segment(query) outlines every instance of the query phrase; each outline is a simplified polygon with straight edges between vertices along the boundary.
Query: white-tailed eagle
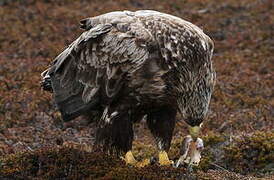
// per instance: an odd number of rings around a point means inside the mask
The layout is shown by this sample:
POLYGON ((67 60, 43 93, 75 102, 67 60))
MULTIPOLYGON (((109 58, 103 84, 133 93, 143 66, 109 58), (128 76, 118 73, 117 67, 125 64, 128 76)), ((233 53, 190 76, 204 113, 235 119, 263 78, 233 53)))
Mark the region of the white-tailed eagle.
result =
POLYGON ((212 41, 201 29, 189 22, 174 16, 150 10, 141 10, 136 12, 126 11, 117 11, 82 20, 81 27, 85 31, 60 54, 55 59, 50 67, 42 73, 42 85, 44 89, 53 92, 54 99, 65 121, 70 120, 80 115, 93 111, 99 112, 100 116, 97 127, 96 142, 106 150, 125 154, 125 161, 129 164, 138 165, 131 152, 133 137, 132 125, 147 115, 147 124, 156 141, 159 152, 159 164, 164 165, 172 164, 165 152, 169 150, 175 123, 176 114, 179 113, 183 119, 189 126, 190 135, 185 137, 181 150, 181 156, 177 162, 177 166, 182 162, 197 165, 200 160, 200 151, 203 146, 202 140, 198 137, 200 127, 207 113, 215 81, 215 72, 211 60, 214 46, 212 41))

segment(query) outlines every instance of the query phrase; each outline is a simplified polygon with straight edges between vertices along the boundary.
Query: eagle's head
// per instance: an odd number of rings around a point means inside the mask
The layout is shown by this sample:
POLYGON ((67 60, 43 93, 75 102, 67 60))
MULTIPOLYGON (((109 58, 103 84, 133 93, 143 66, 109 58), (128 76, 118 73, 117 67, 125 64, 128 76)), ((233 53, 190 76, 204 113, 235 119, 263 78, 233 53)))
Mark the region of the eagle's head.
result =
POLYGON ((191 126, 198 126, 202 123, 205 118, 207 114, 210 100, 211 96, 211 90, 209 89, 203 89, 205 90, 198 91, 194 91, 182 93, 182 95, 177 99, 178 107, 180 113, 182 118, 191 126))
POLYGON ((199 80, 194 80, 186 82, 181 89, 183 89, 177 99, 178 109, 179 112, 184 121, 189 125, 190 136, 185 137, 184 141, 182 143, 181 152, 181 156, 178 161, 177 166, 182 162, 185 162, 191 165, 197 166, 199 164, 201 156, 200 154, 203 148, 203 142, 201 138, 198 138, 201 126, 203 121, 206 117, 208 111, 209 105, 215 82, 215 72, 206 74, 199 80))
POLYGON ((189 126, 189 129, 190 135, 186 136, 183 141, 181 146, 180 157, 176 164, 176 168, 177 167, 182 163, 186 163, 190 165, 198 166, 201 158, 201 152, 203 149, 203 141, 202 139, 198 137, 199 133, 202 123, 206 116, 208 109, 211 94, 206 91, 204 91, 194 92, 196 91, 192 92, 186 93, 179 98, 178 99, 178 108, 182 118, 186 121, 189 126))

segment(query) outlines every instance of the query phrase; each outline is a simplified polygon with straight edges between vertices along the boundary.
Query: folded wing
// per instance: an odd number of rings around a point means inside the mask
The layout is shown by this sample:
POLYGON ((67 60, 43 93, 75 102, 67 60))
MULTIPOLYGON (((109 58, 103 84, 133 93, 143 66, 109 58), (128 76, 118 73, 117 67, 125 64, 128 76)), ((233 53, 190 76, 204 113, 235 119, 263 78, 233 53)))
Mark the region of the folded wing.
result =
POLYGON ((142 31, 142 27, 131 21, 129 22, 124 21, 122 22, 97 24, 83 32, 80 37, 71 44, 58 56, 54 59, 52 66, 41 75, 45 78, 50 78, 56 104, 61 112, 64 120, 70 120, 86 112, 91 109, 97 109, 99 98, 106 97, 110 101, 115 98, 121 88, 126 81, 126 77, 141 67, 149 55, 146 46, 146 39, 144 37, 148 36, 145 31, 142 31))

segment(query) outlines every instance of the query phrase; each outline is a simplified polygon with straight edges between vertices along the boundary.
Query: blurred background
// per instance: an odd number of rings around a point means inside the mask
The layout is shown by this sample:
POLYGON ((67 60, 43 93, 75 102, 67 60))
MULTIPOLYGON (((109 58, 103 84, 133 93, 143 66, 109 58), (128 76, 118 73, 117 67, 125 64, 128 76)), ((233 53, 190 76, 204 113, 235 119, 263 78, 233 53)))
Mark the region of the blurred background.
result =
MULTIPOLYGON (((0 0, 0 157, 5 157, 10 154, 21 152, 35 152, 40 149, 72 145, 83 148, 88 151, 92 146, 94 138, 94 124, 90 123, 90 118, 82 117, 68 123, 63 123, 49 93, 42 91, 40 87, 40 74, 60 52, 83 32, 79 27, 79 21, 84 18, 118 10, 128 10, 151 9, 171 14, 180 17, 197 25, 214 40, 215 48, 213 59, 217 74, 217 82, 210 106, 209 115, 203 126, 203 133, 209 147, 221 148, 225 145, 229 152, 224 151, 216 152, 209 149, 205 154, 213 158, 204 163, 203 172, 216 169, 214 163, 232 172, 268 178, 274 171, 274 83, 274 19, 273 0, 144 0, 140 1, 134 0, 57 0, 0 0), (238 139, 236 144, 231 142, 233 138, 238 139), (216 147, 211 145, 211 139, 214 143, 216 147), (238 148, 229 149, 232 145, 238 148)), ((142 157, 145 151, 155 152, 151 136, 144 122, 135 126, 135 147, 139 148, 138 156, 142 157)), ((178 121, 174 135, 174 143, 186 134, 186 123, 178 121)), ((179 156, 174 152, 174 158, 179 156)))

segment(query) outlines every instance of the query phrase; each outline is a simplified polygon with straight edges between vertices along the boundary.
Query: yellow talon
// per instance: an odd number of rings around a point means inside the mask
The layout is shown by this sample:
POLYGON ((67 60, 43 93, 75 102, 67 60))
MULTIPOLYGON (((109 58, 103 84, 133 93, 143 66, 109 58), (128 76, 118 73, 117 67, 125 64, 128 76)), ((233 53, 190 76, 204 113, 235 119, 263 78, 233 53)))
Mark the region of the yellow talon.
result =
POLYGON ((173 161, 169 160, 167 153, 164 151, 160 151, 159 154, 159 164, 164 166, 168 166, 173 164, 173 161))
POLYGON ((125 156, 124 161, 125 159, 126 164, 134 165, 138 162, 137 161, 134 157, 132 153, 132 151, 128 151, 125 156))
POLYGON ((128 151, 125 156, 125 158, 122 158, 125 160, 126 164, 131 165, 137 167, 142 167, 146 166, 150 164, 150 160, 148 159, 143 160, 142 162, 138 162, 134 157, 132 153, 132 151, 128 151))

